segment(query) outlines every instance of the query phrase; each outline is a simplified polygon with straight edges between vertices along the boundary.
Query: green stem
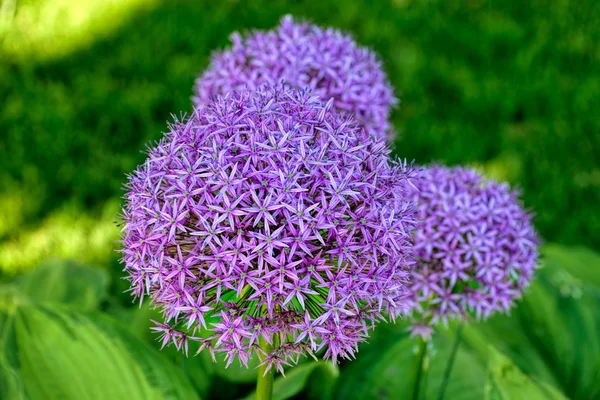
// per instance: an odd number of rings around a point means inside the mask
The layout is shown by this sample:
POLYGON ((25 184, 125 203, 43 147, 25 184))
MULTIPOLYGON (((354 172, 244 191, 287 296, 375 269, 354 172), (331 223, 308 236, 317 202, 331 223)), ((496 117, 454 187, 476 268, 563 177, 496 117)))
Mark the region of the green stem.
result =
MULTIPOLYGON (((268 365, 264 364, 259 367, 257 379, 256 394, 256 400, 271 400, 272 398, 273 389, 274 369, 272 368, 267 371, 267 366, 268 365)), ((264 358, 273 351, 273 346, 266 341, 261 335, 260 340, 259 338, 260 348, 265 352, 265 356, 261 357, 261 361, 264 361, 264 358)))
POLYGON ((422 338, 420 338, 419 346, 417 355, 418 359, 418 367, 417 374, 415 380, 412 399, 415 400, 419 400, 421 381, 423 375, 424 363, 426 356, 428 346, 426 341, 422 338))
POLYGON ((444 398, 445 392, 451 373, 453 365, 456 355, 461 339, 463 327, 463 323, 459 323, 458 327, 457 327, 455 339, 453 345, 450 356, 444 374, 443 380, 438 393, 437 400, 443 400, 444 398))
POLYGON ((423 396, 426 400, 427 396, 428 385, 429 369, 429 362, 427 358, 425 358, 423 369, 424 368, 422 379, 421 377, 422 382, 420 391, 423 393, 423 396))

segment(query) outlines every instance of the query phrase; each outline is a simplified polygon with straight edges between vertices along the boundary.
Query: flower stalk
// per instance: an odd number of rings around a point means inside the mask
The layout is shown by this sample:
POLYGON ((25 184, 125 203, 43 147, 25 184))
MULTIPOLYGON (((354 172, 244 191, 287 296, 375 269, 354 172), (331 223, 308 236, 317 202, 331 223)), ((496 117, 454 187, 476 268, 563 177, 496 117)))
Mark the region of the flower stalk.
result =
POLYGON ((419 340, 419 345, 417 354, 418 362, 418 366, 417 375, 415 379, 412 400, 419 400, 420 394, 421 381, 423 378, 424 369, 425 365, 425 361, 427 354, 428 345, 427 341, 420 337, 419 340))
POLYGON ((256 400, 271 400, 273 391, 274 369, 270 368, 268 364, 264 362, 266 358, 273 350, 273 346, 266 341, 263 336, 260 339, 260 349, 264 352, 264 356, 262 356, 260 361, 263 362, 260 366, 258 370, 256 392, 256 400))
POLYGON ((453 345, 449 359, 447 364, 442 383, 438 392, 437 400, 443 400, 444 398, 446 388, 448 384, 459 345, 461 341, 462 335, 463 325, 462 323, 457 326, 455 339, 453 345))

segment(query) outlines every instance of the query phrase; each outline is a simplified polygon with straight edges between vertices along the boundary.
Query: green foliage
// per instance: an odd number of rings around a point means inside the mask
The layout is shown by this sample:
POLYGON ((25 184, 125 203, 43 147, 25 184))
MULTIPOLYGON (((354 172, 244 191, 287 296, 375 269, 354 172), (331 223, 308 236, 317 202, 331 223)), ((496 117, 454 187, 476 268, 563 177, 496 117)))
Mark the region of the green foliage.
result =
MULTIPOLYGON (((85 213, 77 206, 63 207, 53 212, 36 227, 30 230, 17 226, 10 226, 10 220, 6 225, 6 232, 13 232, 10 238, 0 245, 0 272, 7 272, 13 274, 26 271, 50 258, 75 259, 81 263, 105 266, 116 260, 117 254, 112 251, 119 234, 115 224, 116 215, 119 210, 118 202, 113 200, 105 204, 102 209, 89 215, 85 213)), ((23 209, 8 210, 7 215, 23 217, 20 213, 23 209)), ((5 205, 0 198, 0 210, 5 205)), ((0 212, 0 227, 2 227, 2 216, 0 212)), ((23 200, 17 197, 9 196, 8 198, 23 200)), ((0 242, 3 235, 0 228, 0 242)))
MULTIPOLYGON (((383 399, 412 398, 419 365, 418 350, 420 339, 409 338, 406 332, 394 327, 395 332, 388 336, 386 341, 375 341, 361 349, 360 356, 343 371, 337 386, 337 399, 383 399)), ((483 398, 486 379, 485 364, 477 360, 475 356, 464 347, 459 347, 445 394, 447 399, 478 400, 483 398)), ((442 384, 445 368, 450 355, 453 342, 446 336, 441 334, 435 336, 428 345, 420 391, 422 399, 435 399, 442 384)))
POLYGON ((543 253, 545 268, 551 271, 554 284, 560 288, 562 295, 580 297, 582 288, 598 295, 600 288, 600 255, 593 251, 584 247, 578 247, 568 248, 553 244, 549 244, 544 247, 543 253))
POLYGON ((107 298, 109 278, 107 273, 101 269, 80 266, 72 262, 53 260, 44 263, 32 272, 19 278, 17 282, 17 289, 21 295, 26 296, 29 301, 40 304, 49 305, 63 305, 81 311, 91 311, 97 309, 101 302, 107 298))
POLYGON ((22 380, 16 368, 18 357, 14 350, 16 347, 16 339, 14 333, 14 320, 13 316, 17 308, 17 294, 13 287, 0 286, 0 398, 17 399, 23 399, 25 398, 22 380))
POLYGON ((202 352, 199 356, 206 370, 208 370, 211 374, 233 383, 255 383, 259 361, 256 357, 252 357, 248 363, 249 367, 247 368, 242 365, 236 359, 229 367, 225 367, 226 363, 223 354, 216 355, 216 362, 213 362, 209 352, 202 352))
POLYGON ((199 397, 185 374, 155 349, 136 338, 112 318, 96 313, 84 314, 80 311, 92 311, 106 295, 106 277, 102 271, 73 265, 54 262, 43 267, 11 284, 0 286, 0 384, 0 398, 13 399, 102 399, 115 398, 164 399, 195 399, 199 397), (40 288, 40 292, 35 291, 36 286, 40 288))
POLYGON ((572 249, 550 244, 543 251, 545 262, 535 281, 528 290, 522 302, 512 311, 510 316, 495 316, 484 324, 469 327, 465 335, 465 341, 484 359, 488 359, 487 345, 491 343, 510 357, 522 371, 537 380, 552 384, 572 399, 594 399, 600 396, 600 317, 598 311, 600 307, 600 257, 592 251, 579 248, 572 249), (577 279, 576 274, 586 279, 577 279))
POLYGON ((149 9, 157 1, 149 0, 130 0, 126 1, 112 0, 88 0, 84 2, 69 0, 42 1, 36 0, 18 0, 18 9, 13 9, 17 4, 17 0, 4 0, 0 9, 0 32, 5 34, 4 40, 0 42, 0 50, 8 56, 25 62, 32 57, 45 60, 59 57, 86 46, 99 36, 104 36, 128 21, 133 13, 149 9), (101 12, 102 18, 96 18, 101 12), (108 19, 111 23, 107 24, 108 19))
MULTIPOLYGON (((458 399, 474 398, 505 399, 537 398, 546 399, 594 399, 600 395, 599 381, 600 375, 600 316, 597 311, 600 306, 600 255, 583 248, 568 248, 556 245, 543 247, 544 263, 535 281, 509 316, 499 315, 482 324, 470 324, 466 326, 446 393, 447 398, 458 399)), ((411 398, 418 364, 418 341, 407 337, 403 324, 399 326, 383 325, 375 330, 371 343, 361 348, 360 357, 344 368, 337 386, 338 398, 411 398)), ((456 327, 454 323, 449 329, 437 333, 429 346, 425 366, 425 388, 421 387, 425 399, 434 398, 441 381, 456 327)))
MULTIPOLYGON (((243 369, 235 363, 225 370, 221 356, 214 365, 207 351, 188 359, 172 348, 157 352, 153 335, 147 334, 151 318, 156 318, 156 312, 146 305, 139 310, 113 305, 105 309, 127 323, 127 328, 112 317, 94 310, 107 302, 107 277, 104 271, 69 263, 53 261, 0 287, 0 394, 5 398, 49 399, 130 397, 165 399, 196 398, 236 398, 252 391, 257 368, 243 369), (105 371, 99 378, 96 371, 105 371)), ((566 399, 595 399, 600 393, 598 374, 600 370, 600 319, 596 312, 600 299, 599 273, 600 257, 594 252, 581 248, 572 249, 550 244, 543 252, 545 263, 537 278, 511 316, 497 316, 482 324, 472 324, 466 327, 446 391, 447 398, 463 400, 486 398, 492 400, 530 398, 566 399)), ((330 363, 318 363, 308 360, 289 370, 286 377, 278 377, 275 382, 275 399, 284 399, 302 395, 317 399, 411 398, 419 369, 418 340, 408 337, 405 323, 381 325, 375 330, 369 343, 362 346, 357 359, 343 366, 341 372, 330 363)), ((441 385, 454 340, 455 325, 446 330, 438 332, 429 344, 420 385, 421 399, 434 399, 441 385)))
POLYGON ((486 400, 501 400, 520 399, 522 398, 530 400, 567 400, 560 392, 548 385, 535 383, 532 379, 523 374, 510 360, 490 347, 491 360, 489 380, 486 390, 486 400))
MULTIPOLYGON (((595 269, 593 277, 586 281, 581 281, 572 275, 572 266, 576 265, 579 253, 563 248, 561 253, 557 252, 558 247, 553 247, 550 253, 546 255, 548 261, 536 284, 531 288, 518 311, 521 325, 528 333, 531 343, 537 347, 555 373, 563 391, 573 399, 593 399, 600 396, 600 343, 600 315, 597 311, 600 307, 600 286, 594 285, 600 276, 600 258, 596 255, 588 258, 596 262, 590 266, 595 269), (560 254, 562 258, 553 258, 552 254, 560 254)), ((587 275, 591 269, 581 271, 587 275)))
POLYGON ((328 400, 334 398, 336 393, 335 391, 337 380, 340 374, 338 366, 328 362, 322 363, 321 364, 320 368, 315 368, 311 374, 307 383, 306 384, 307 391, 306 395, 309 399, 316 400, 328 400))
MULTIPOLYGON (((153 335, 148 335, 151 318, 156 318, 156 312, 146 305, 140 310, 111 306, 107 310, 128 324, 127 329, 113 318, 94 311, 107 300, 108 279, 104 271, 74 264, 52 261, 0 288, 0 394, 8 399, 101 398, 116 396, 177 399, 198 396, 223 399, 242 396, 252 390, 257 368, 244 369, 235 363, 226 370, 220 356, 214 365, 207 351, 188 359, 172 348, 157 352, 153 335), (105 371, 100 380, 96 375, 98 370, 105 371)), ((543 251, 545 262, 537 278, 511 316, 497 316, 482 324, 472 324, 466 327, 446 392, 447 398, 463 400, 486 398, 491 400, 529 398, 564 399, 563 392, 571 399, 595 399, 600 393, 598 374, 600 370, 600 319, 596 311, 600 302, 600 256, 590 250, 549 245, 543 251)), ((358 359, 344 366, 339 377, 339 370, 329 363, 305 362, 275 380, 275 399, 291 398, 302 393, 315 399, 340 398, 392 398, 413 396, 418 365, 418 341, 407 336, 405 323, 379 325, 368 344, 361 346, 358 359)), ((454 339, 455 325, 437 334, 428 347, 421 384, 422 399, 436 398, 454 339)))
MULTIPOLYGON (((67 262, 52 261, 0 287, 0 398, 15 399, 92 399, 123 398, 164 399, 193 399, 205 395, 211 398, 230 398, 249 391, 257 377, 256 362, 252 362, 248 370, 235 363, 226 369, 221 355, 217 355, 217 363, 213 363, 208 353, 204 352, 198 357, 185 357, 171 347, 159 352, 147 342, 155 338, 148 335, 151 318, 157 318, 156 312, 146 305, 139 309, 123 309, 113 306, 106 309, 127 325, 107 315, 96 311, 107 297, 107 272, 67 262), (246 391, 238 385, 248 383, 246 391)), ((310 383, 321 385, 316 398, 325 398, 321 394, 330 393, 340 370, 330 364, 309 362, 291 370, 287 378, 277 378, 275 385, 276 399, 289 398, 299 393, 310 383)))
MULTIPOLYGON (((285 377, 281 376, 274 381, 273 390, 273 400, 285 400, 299 394, 306 386, 310 378, 318 375, 325 387, 318 387, 318 399, 326 400, 330 398, 331 392, 327 391, 327 386, 331 387, 339 373, 338 368, 329 362, 308 362, 293 368, 285 377)), ((255 400, 256 397, 254 393, 244 398, 244 400, 255 400)))
POLYGON ((167 364, 160 356, 141 343, 114 335, 119 331, 112 328, 105 330, 101 324, 96 324, 92 318, 43 309, 32 306, 21 307, 15 317, 15 324, 21 375, 27 395, 33 399, 98 399, 119 398, 142 399, 183 399, 196 397, 190 383, 184 380, 175 380, 179 375, 173 372, 174 366, 167 364))

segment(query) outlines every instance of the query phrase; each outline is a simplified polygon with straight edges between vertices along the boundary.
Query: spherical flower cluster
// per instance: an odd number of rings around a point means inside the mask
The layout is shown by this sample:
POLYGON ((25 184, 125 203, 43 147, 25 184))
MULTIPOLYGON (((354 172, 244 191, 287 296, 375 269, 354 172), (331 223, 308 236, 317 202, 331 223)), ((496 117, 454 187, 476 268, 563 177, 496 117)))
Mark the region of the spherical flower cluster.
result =
POLYGON ((509 186, 484 179, 474 170, 459 167, 451 168, 433 166, 424 170, 414 182, 413 200, 417 202, 419 226, 415 234, 415 266, 411 278, 413 333, 426 338, 431 334, 431 326, 440 320, 445 323, 448 317, 461 317, 472 315, 477 319, 484 319, 494 312, 508 310, 531 280, 538 261, 538 237, 532 225, 531 216, 523 209, 516 192, 510 190, 509 186))
POLYGON ((333 29, 323 29, 307 23, 297 22, 287 15, 276 29, 269 31, 255 31, 244 38, 236 33, 231 36, 232 48, 214 55, 210 67, 196 80, 194 101, 196 105, 207 104, 216 96, 247 87, 253 89, 266 84, 276 84, 283 81, 299 89, 310 88, 324 103, 333 97, 335 109, 350 113, 376 138, 391 136, 388 119, 391 108, 397 101, 382 69, 381 64, 373 52, 357 45, 351 37, 333 29))
POLYGON ((353 357, 358 342, 364 341, 376 321, 406 307, 406 283, 411 264, 411 234, 416 223, 414 207, 401 188, 411 176, 410 167, 389 161, 386 145, 375 140, 350 118, 334 111, 331 102, 324 104, 307 92, 277 86, 227 95, 197 109, 187 121, 173 124, 163 140, 150 150, 148 160, 130 176, 123 215, 123 258, 135 297, 149 295, 153 304, 161 309, 165 319, 154 329, 162 333, 163 340, 187 352, 190 339, 213 352, 223 352, 229 364, 237 357, 245 365, 253 353, 260 355, 269 368, 297 361, 299 355, 323 350, 325 358, 353 357), (258 343, 261 338, 275 347, 269 354, 262 354, 258 343))

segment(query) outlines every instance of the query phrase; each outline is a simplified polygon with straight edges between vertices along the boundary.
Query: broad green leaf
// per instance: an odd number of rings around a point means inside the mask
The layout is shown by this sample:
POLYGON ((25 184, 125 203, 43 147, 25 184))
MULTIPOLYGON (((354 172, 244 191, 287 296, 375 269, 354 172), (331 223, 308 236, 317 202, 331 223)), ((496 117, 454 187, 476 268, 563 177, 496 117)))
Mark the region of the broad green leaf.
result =
POLYGON ((27 398, 24 391, 20 377, 14 367, 10 366, 6 361, 0 358, 0 398, 4 399, 19 400, 23 400, 27 398))
MULTIPOLYGON (((314 374, 319 374, 336 375, 336 373, 331 371, 337 371, 337 367, 335 367, 329 362, 308 362, 292 368, 286 374, 286 376, 280 376, 275 379, 273 387, 273 400, 283 400, 288 399, 300 393, 306 386, 310 377, 314 374)), ((243 400, 252 400, 256 399, 255 393, 252 393, 243 400)), ((324 399, 327 397, 320 397, 320 399, 324 399)))
POLYGON ((80 266, 71 262, 49 261, 30 273, 22 276, 10 285, 3 285, 0 290, 0 398, 13 399, 24 398, 24 386, 21 375, 19 356, 17 350, 17 341, 15 335, 15 317, 21 305, 34 303, 45 304, 55 304, 75 310, 94 310, 107 295, 108 277, 103 270, 80 266))
POLYGON ((142 343, 106 317, 85 315, 54 310, 48 307, 20 306, 15 317, 16 333, 21 376, 26 392, 32 400, 41 399, 189 399, 197 398, 192 387, 180 370, 154 350, 142 343))
MULTIPOLYGON (((150 330, 154 325, 153 320, 161 320, 162 318, 160 311, 154 308, 146 301, 141 307, 123 308, 114 308, 110 310, 110 314, 114 316, 125 324, 128 331, 135 336, 158 350, 161 346, 158 335, 150 330)), ((216 366, 214 366, 207 351, 197 356, 191 355, 187 357, 172 346, 168 346, 160 350, 161 354, 167 357, 185 372, 198 393, 203 396, 207 394, 212 382, 211 376, 216 366)), ((253 371, 252 380, 256 379, 253 371)))
MULTIPOLYGON (((207 394, 210 386, 224 381, 225 390, 229 391, 232 387, 229 382, 240 384, 250 384, 256 381, 258 362, 254 357, 249 360, 248 368, 242 366, 236 359, 227 369, 223 354, 216 354, 216 362, 214 362, 208 350, 202 352, 195 356, 186 357, 172 346, 167 346, 160 351, 166 355, 176 364, 184 370, 200 395, 207 394)), ((135 307, 128 309, 115 309, 110 312, 120 320, 126 322, 128 330, 139 338, 156 347, 160 346, 156 334, 151 332, 150 327, 154 326, 151 320, 161 320, 162 316, 158 310, 154 309, 146 302, 139 308, 135 307)), ((238 388, 233 388, 230 395, 234 396, 239 393, 238 388)), ((209 333, 200 330, 199 335, 208 335, 209 333)))
POLYGON ((338 366, 330 362, 321 363, 321 367, 316 369, 311 374, 307 386, 307 396, 309 399, 320 400, 328 400, 333 398, 335 388, 340 371, 338 366))
POLYGON ((87 311, 94 310, 106 298, 109 281, 108 274, 101 269, 82 266, 72 262, 55 260, 44 263, 31 272, 21 277, 17 282, 20 294, 27 297, 33 302, 46 305, 59 304, 66 306, 74 310, 87 311))
MULTIPOLYGON (((226 381, 237 383, 252 383, 256 381, 257 368, 259 364, 258 360, 254 357, 249 360, 247 368, 235 360, 227 368, 223 353, 215 355, 216 363, 212 358, 208 350, 202 352, 195 356, 186 357, 179 351, 175 350, 173 346, 168 346, 160 351, 166 354, 179 365, 186 370, 192 379, 198 379, 193 382, 201 392, 208 389, 209 382, 206 376, 215 376, 226 381), (196 378, 201 375, 201 378, 196 378)), ((161 320, 162 316, 158 310, 152 308, 148 303, 144 303, 141 307, 124 310, 116 310, 112 312, 122 321, 127 321, 127 327, 133 334, 147 342, 157 344, 158 335, 151 332, 150 328, 155 325, 150 320, 161 320)), ((202 330, 197 335, 209 335, 209 332, 202 330)))
POLYGON ((129 332, 138 338, 148 343, 152 343, 157 341, 158 335, 151 331, 151 327, 156 326, 151 320, 161 320, 162 316, 159 310, 151 306, 149 302, 145 302, 140 306, 136 303, 133 307, 125 308, 119 305, 114 306, 108 309, 107 313, 114 317, 123 323, 129 332))
POLYGON ((568 399, 557 390, 549 385, 536 382, 524 374, 505 356, 490 347, 490 370, 488 382, 486 389, 486 400, 519 400, 523 399, 532 400, 566 400, 568 399))
MULTIPOLYGON (((186 377, 182 368, 179 368, 173 364, 162 354, 129 334, 125 327, 104 315, 98 313, 93 321, 108 337, 117 338, 136 361, 143 371, 146 378, 150 384, 161 389, 163 398, 166 399, 186 399, 199 398, 195 395, 195 391, 191 384, 192 380, 204 382, 207 387, 208 378, 203 371, 198 371, 199 373, 193 376, 186 377)), ((191 360, 179 351, 178 356, 174 361, 181 360, 191 360)))
MULTIPOLYGON (((344 399, 398 399, 411 398, 414 390, 418 367, 418 354, 419 340, 410 337, 404 332, 400 331, 385 341, 374 341, 362 348, 369 350, 364 354, 360 353, 358 358, 343 369, 337 387, 335 398, 344 399)), ((479 400, 483 397, 485 378, 485 365, 479 360, 464 346, 460 345, 457 352, 449 382, 445 392, 448 399, 479 400)), ((443 381, 444 371, 450 355, 453 341, 444 334, 437 334, 429 344, 425 361, 425 369, 421 387, 422 399, 435 399, 439 388, 443 381)))
POLYGON ((463 334, 463 340, 465 344, 473 350, 473 354, 483 363, 488 364, 490 355, 489 351, 489 346, 491 345, 508 356, 526 373, 542 381, 557 385, 554 373, 544 358, 529 341, 529 337, 522 327, 518 318, 507 315, 500 315, 494 317, 489 321, 483 324, 472 323, 465 326, 463 334))
POLYGON ((537 350, 545 359, 547 363, 554 372, 562 390, 572 399, 596 399, 600 394, 600 346, 600 315, 597 311, 600 305, 600 299, 581 285, 581 295, 573 296, 565 295, 564 287, 557 286, 551 270, 541 272, 537 283, 531 287, 521 306, 515 311, 515 316, 519 318, 522 327, 537 350))
POLYGON ((13 362, 16 360, 15 354, 14 327, 14 317, 19 305, 19 301, 20 299, 14 286, 10 285, 0 285, 0 358, 13 362))
POLYGON ((180 352, 175 352, 177 353, 172 355, 171 360, 183 371, 184 371, 190 381, 202 398, 206 396, 213 381, 211 377, 208 373, 199 356, 192 356, 186 357, 180 352))
POLYGON ((16 342, 14 324, 14 318, 18 305, 19 298, 13 285, 0 285, 0 399, 13 399, 18 400, 25 399, 25 395, 24 390, 20 376, 17 371, 18 365, 18 356, 16 350, 16 342))
MULTIPOLYGON (((452 368, 450 377, 445 392, 445 398, 450 399, 473 400, 482 398, 483 394, 485 378, 485 366, 460 342, 452 368)), ((442 385, 444 374, 450 356, 453 343, 446 335, 439 334, 432 340, 433 354, 428 358, 429 368, 425 376, 426 382, 425 399, 436 399, 441 385, 442 385)))
POLYGON ((537 280, 528 292, 516 313, 524 330, 539 353, 545 358, 547 363, 554 372, 560 389, 572 399, 597 399, 600 395, 600 312, 600 287, 596 285, 600 265, 596 264, 599 257, 589 250, 578 248, 571 249, 555 246, 547 246, 544 251, 546 258, 537 280))
POLYGON ((595 288, 596 291, 600 290, 600 254, 584 247, 567 247, 554 244, 550 244, 543 247, 542 254, 545 260, 545 268, 550 269, 562 269, 584 284, 595 288))
POLYGON ((600 288, 596 284, 600 266, 596 264, 599 256, 590 250, 575 248, 570 256, 570 249, 554 245, 544 247, 545 260, 534 281, 509 316, 494 316, 487 322, 469 327, 464 339, 484 360, 488 358, 486 343, 490 343, 508 356, 526 374, 536 380, 557 387, 571 399, 597 399, 600 395, 600 315, 600 288))
POLYGON ((203 369, 207 371, 210 374, 215 375, 225 380, 236 383, 251 383, 256 381, 259 362, 256 356, 251 357, 248 363, 248 367, 243 366, 238 360, 234 360, 227 368, 223 354, 216 354, 216 362, 213 362, 209 351, 202 351, 197 357, 202 361, 203 369))

